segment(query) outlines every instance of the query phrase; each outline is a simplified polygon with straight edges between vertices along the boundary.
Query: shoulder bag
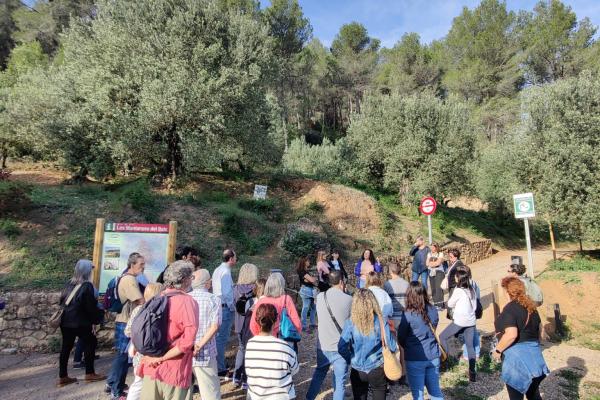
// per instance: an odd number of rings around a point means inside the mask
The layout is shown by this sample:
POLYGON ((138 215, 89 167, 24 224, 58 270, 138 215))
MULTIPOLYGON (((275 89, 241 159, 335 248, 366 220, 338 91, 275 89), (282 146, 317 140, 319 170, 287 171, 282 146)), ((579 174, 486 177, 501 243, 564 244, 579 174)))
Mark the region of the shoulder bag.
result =
POLYGON ((301 339, 300 333, 298 331, 291 320, 287 312, 286 304, 287 302, 287 295, 283 295, 285 296, 280 318, 279 335, 280 338, 286 341, 295 343, 300 341, 301 339))
POLYGON ((394 354, 390 351, 385 339, 385 329, 384 324, 381 318, 379 318, 380 326, 380 330, 382 345, 382 351, 384 363, 383 366, 385 376, 391 381, 395 381, 399 380, 402 376, 402 366, 399 360, 400 356, 398 349, 394 354))
POLYGON ((440 350, 440 361, 442 362, 446 361, 448 357, 447 353, 441 344, 438 335, 433 327, 433 325, 429 321, 429 326, 432 333, 433 334, 436 341, 440 350))
POLYGON ((51 328, 56 329, 60 326, 65 308, 69 305, 76 294, 82 285, 83 284, 77 284, 71 292, 63 305, 56 312, 52 314, 48 321, 48 324, 51 328))
POLYGON ((440 286, 442 290, 449 290, 449 279, 451 271, 454 269, 458 261, 457 259, 447 270, 447 273, 440 286))
POLYGON ((342 333, 342 329, 336 319, 329 305, 327 298, 327 292, 324 292, 324 298, 327 309, 332 320, 336 328, 340 334, 342 333))

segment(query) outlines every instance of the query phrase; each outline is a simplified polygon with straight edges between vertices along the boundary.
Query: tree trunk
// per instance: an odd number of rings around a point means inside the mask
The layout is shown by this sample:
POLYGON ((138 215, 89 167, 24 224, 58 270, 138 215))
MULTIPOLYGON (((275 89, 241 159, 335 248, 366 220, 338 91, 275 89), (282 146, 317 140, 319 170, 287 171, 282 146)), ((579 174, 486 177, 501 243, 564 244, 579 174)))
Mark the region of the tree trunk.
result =
POLYGON ((167 164, 166 166, 167 170, 165 176, 170 175, 173 180, 176 180, 178 175, 182 172, 182 161, 183 157, 181 153, 180 143, 180 139, 178 134, 177 129, 174 123, 169 129, 167 136, 167 164))
POLYGON ((8 149, 6 145, 3 145, 2 148, 2 155, 1 169, 3 169, 7 168, 8 149))

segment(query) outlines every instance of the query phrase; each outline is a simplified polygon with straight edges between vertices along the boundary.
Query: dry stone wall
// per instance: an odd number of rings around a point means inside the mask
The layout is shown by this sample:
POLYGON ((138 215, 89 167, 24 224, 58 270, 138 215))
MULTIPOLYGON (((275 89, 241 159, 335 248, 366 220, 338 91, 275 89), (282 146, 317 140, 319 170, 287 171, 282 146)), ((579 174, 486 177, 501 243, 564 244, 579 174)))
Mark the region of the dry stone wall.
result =
MULTIPOLYGON (((60 344, 61 336, 60 331, 49 327, 47 322, 53 313, 59 309, 60 292, 10 292, 6 293, 0 293, 0 297, 5 300, 5 308, 0 311, 0 351, 4 352, 25 351, 56 351, 60 344)), ((107 322, 97 335, 100 345, 110 345, 114 326, 112 315, 107 315, 107 322)))

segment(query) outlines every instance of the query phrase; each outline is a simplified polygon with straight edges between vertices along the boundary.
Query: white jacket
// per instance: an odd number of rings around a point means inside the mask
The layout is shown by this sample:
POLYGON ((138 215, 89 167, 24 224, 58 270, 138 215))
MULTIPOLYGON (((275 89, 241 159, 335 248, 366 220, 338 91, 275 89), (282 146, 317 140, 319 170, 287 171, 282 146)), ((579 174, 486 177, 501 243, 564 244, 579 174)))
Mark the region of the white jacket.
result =
POLYGON ((457 287, 455 288, 451 297, 447 302, 448 307, 453 308, 453 322, 457 325, 463 327, 470 327, 476 325, 476 318, 475 313, 477 305, 477 299, 479 296, 479 288, 474 284, 473 287, 474 293, 467 289, 457 287))

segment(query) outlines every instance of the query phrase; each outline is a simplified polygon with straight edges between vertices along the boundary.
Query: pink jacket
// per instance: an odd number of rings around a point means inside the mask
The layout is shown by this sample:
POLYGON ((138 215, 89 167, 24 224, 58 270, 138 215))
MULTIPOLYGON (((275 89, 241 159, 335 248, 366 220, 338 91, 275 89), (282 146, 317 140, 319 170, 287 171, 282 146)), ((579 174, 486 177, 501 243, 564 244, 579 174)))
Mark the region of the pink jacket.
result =
MULTIPOLYGON (((148 376, 174 387, 187 388, 191 385, 192 375, 192 366, 193 348, 198 327, 199 322, 198 317, 198 306, 195 300, 187 294, 183 293, 169 298, 169 314, 167 338, 171 348, 178 347, 184 354, 172 359, 163 362, 156 367, 152 367, 142 362, 138 368, 137 375, 141 377, 148 376)), ((177 290, 175 289, 166 289, 166 294, 177 290)))

